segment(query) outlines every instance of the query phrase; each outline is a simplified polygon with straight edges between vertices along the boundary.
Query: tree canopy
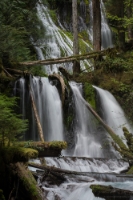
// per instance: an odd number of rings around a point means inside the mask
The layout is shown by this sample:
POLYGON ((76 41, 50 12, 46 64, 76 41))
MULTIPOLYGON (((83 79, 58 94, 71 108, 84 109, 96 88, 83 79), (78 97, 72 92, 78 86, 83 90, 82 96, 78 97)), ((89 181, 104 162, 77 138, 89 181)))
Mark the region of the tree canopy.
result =
POLYGON ((16 98, 12 97, 13 98, 6 97, 8 96, 2 95, 0 93, 0 138, 1 146, 4 146, 6 144, 10 145, 11 141, 14 141, 16 136, 26 130, 28 126, 27 120, 22 120, 20 115, 18 115, 14 112, 14 108, 16 105, 16 98))

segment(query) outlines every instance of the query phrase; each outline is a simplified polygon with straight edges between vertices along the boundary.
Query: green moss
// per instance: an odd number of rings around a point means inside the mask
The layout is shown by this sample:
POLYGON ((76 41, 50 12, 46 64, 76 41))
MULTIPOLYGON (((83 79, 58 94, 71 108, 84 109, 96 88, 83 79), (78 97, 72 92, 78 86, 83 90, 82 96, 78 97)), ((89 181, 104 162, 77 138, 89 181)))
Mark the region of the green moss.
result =
POLYGON ((95 99, 95 91, 91 84, 90 84, 86 82, 84 84, 84 95, 87 102, 95 109, 96 108, 95 99))
POLYGON ((127 174, 133 174, 133 166, 131 166, 129 170, 127 170, 129 171, 125 173, 127 174))
POLYGON ((56 10, 49 10, 49 13, 54 23, 57 25, 57 17, 56 10))
MULTIPOLYGON (((58 141, 42 142, 38 142, 28 141, 26 142, 18 142, 14 145, 18 146, 18 144, 21 148, 23 147, 25 148, 22 148, 26 150, 31 148, 31 150, 36 149, 34 150, 39 150, 37 149, 42 150, 40 149, 41 147, 43 151, 45 148, 53 148, 66 149, 67 147, 67 143, 64 141, 58 141)), ((31 152, 32 154, 32 151, 31 152)))
POLYGON ((28 161, 30 159, 39 157, 38 156, 38 151, 30 148, 14 147, 16 146, 12 147, 6 147, 1 149, 2 153, 3 153, 3 157, 6 163, 14 162, 19 161, 28 161))
POLYGON ((36 185, 37 185, 36 182, 30 174, 29 172, 28 177, 29 178, 25 178, 25 177, 20 180, 24 183, 23 184, 27 189, 28 187, 29 194, 30 192, 33 196, 37 196, 38 194, 38 193, 36 185), (30 185, 29 183, 30 180, 30 185))
POLYGON ((67 143, 64 141, 53 141, 49 142, 49 147, 55 148, 66 149, 67 147, 67 143))

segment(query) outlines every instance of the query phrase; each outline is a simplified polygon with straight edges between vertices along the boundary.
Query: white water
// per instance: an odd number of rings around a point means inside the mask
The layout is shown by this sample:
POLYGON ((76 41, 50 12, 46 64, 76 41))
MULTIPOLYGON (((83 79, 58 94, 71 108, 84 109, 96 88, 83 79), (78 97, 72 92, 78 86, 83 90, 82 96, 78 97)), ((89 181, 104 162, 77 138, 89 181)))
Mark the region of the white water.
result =
MULTIPOLYGON (((73 54, 73 43, 71 39, 60 29, 56 26, 49 14, 49 12, 48 8, 41 3, 41 0, 40 3, 37 4, 37 10, 38 16, 42 23, 44 27, 45 32, 44 33, 44 39, 42 40, 37 40, 39 41, 35 43, 35 48, 37 52, 38 56, 38 59, 43 60, 43 59, 52 58, 58 58, 68 56, 72 56, 73 54)), ((48 75, 54 72, 58 72, 58 68, 60 65, 67 68, 67 70, 72 71, 72 63, 64 63, 60 64, 48 65, 43 67, 48 75)), ((89 66, 90 66, 90 63, 86 60, 80 62, 80 64, 82 69, 85 69, 85 64, 89 66)), ((91 49, 89 45, 84 41, 82 41, 86 46, 87 51, 91 49)), ((61 27, 64 29, 62 26, 61 27)))
MULTIPOLYGON (((35 102, 41 123, 44 134, 44 137, 46 141, 61 140, 63 140, 63 123, 62 118, 63 120, 62 113, 62 106, 60 98, 56 87, 50 84, 48 78, 42 78, 34 77, 30 79, 30 83, 34 97, 35 102)), ((35 129, 35 119, 33 122, 33 129, 35 129)))
MULTIPOLYGON (((45 180, 41 183, 42 182, 38 183, 42 184, 42 188, 44 191, 47 200, 53 200, 57 199, 68 200, 93 200, 102 199, 104 198, 99 198, 94 196, 90 188, 91 183, 92 184, 111 185, 117 188, 127 189, 128 190, 132 190, 133 184, 133 178, 129 177, 125 178, 126 177, 117 177, 118 173, 128 168, 129 164, 121 160, 111 159, 99 159, 79 158, 65 157, 63 158, 46 158, 46 161, 47 165, 56 167, 72 171, 85 172, 77 175, 71 174, 65 175, 66 181, 65 181, 60 185, 54 185, 50 183, 51 182, 45 180)), ((40 162, 39 160, 35 162, 40 162)))
MULTIPOLYGON (((46 158, 47 164, 51 166, 56 166, 63 169, 72 170, 82 172, 95 172, 106 173, 108 174, 97 175, 99 174, 93 174, 89 176, 67 176, 67 180, 63 184, 59 185, 55 185, 49 184, 46 180, 42 184, 42 188, 47 199, 50 200, 94 200, 103 199, 94 197, 90 188, 90 181, 94 181, 93 183, 114 185, 116 187, 132 190, 133 182, 123 182, 125 181, 124 177, 121 182, 117 182, 121 179, 116 178, 115 175, 109 174, 108 173, 119 173, 124 170, 128 168, 128 164, 124 162, 120 162, 115 160, 109 160, 105 161, 93 159, 92 160, 88 160, 84 158, 79 159, 77 158, 62 158, 46 158), (107 183, 103 182, 104 181, 117 181, 116 183, 109 182, 107 183), (98 180, 102 181, 102 182, 98 182, 98 180)), ((45 138, 45 140, 63 140, 63 131, 62 112, 61 103, 58 92, 55 86, 52 86, 49 82, 47 78, 41 78, 33 77, 30 81, 31 86, 34 98, 36 104, 43 129, 45 138)), ((102 150, 100 141, 98 137, 97 130, 94 124, 94 119, 85 107, 81 101, 81 95, 82 91, 77 86, 75 83, 71 83, 71 87, 73 91, 74 95, 75 104, 76 112, 76 125, 75 129, 76 139, 76 144, 73 155, 79 156, 102 157, 107 154, 102 150)), ((72 44, 71 40, 64 35, 64 40, 59 32, 59 30, 54 24, 49 16, 47 8, 40 4, 37 4, 38 14, 44 25, 46 29, 47 40, 41 41, 36 48, 38 53, 39 59, 61 57, 61 54, 59 46, 62 45, 63 52, 72 55, 72 44), (46 47, 46 54, 44 57, 43 51, 46 47), (67 40, 67 42, 63 41, 67 40)), ((50 73, 54 71, 57 72, 58 65, 51 66, 45 67, 47 72, 50 73)), ((32 133, 33 135, 37 133, 34 116, 33 118, 34 123, 32 127, 33 131, 32 133)), ((22 80, 22 86, 24 92, 25 87, 22 80)), ((23 100, 25 97, 23 92, 22 97, 23 100)), ((25 104, 21 105, 24 109, 25 104)))
POLYGON ((75 129, 76 139, 76 144, 75 149, 73 155, 75 156, 79 156, 98 157, 102 157, 102 152, 101 145, 97 142, 95 141, 94 137, 95 131, 96 133, 96 128, 93 123, 93 119, 91 115, 83 103, 80 98, 81 94, 81 92, 75 82, 71 82, 70 85, 73 92, 74 98, 75 107, 76 117, 76 125, 75 129))
POLYGON ((125 138, 123 133, 122 128, 125 127, 130 131, 132 132, 132 127, 129 123, 129 122, 126 117, 124 112, 121 107, 112 94, 108 91, 102 89, 95 86, 94 87, 97 92, 98 102, 100 102, 101 103, 97 106, 101 105, 99 109, 102 117, 107 124, 113 129, 115 133, 121 137, 125 143, 127 142, 123 139, 125 138))
MULTIPOLYGON (((103 1, 101 0, 101 34, 102 44, 102 48, 104 48, 104 49, 113 47, 112 37, 112 33, 108 24, 106 17, 105 7, 103 1)), ((92 6, 92 0, 90 0, 90 6, 89 4, 90 12, 90 32, 89 37, 90 35, 90 40, 93 41, 93 25, 92 27, 93 21, 92 6)))
POLYGON ((81 100, 83 99, 82 94, 82 86, 81 84, 79 85, 74 82, 70 82, 70 85, 73 92, 75 109, 75 116, 76 120, 74 128, 74 133, 76 136, 76 143, 75 148, 72 155, 75 156, 95 157, 105 157, 108 155, 115 157, 119 157, 117 153, 113 151, 115 150, 113 148, 110 144, 111 139, 108 135, 104 129, 101 132, 98 128, 98 122, 86 107, 83 101, 81 100), (108 143, 108 148, 106 149, 106 153, 104 147, 105 143, 108 143))

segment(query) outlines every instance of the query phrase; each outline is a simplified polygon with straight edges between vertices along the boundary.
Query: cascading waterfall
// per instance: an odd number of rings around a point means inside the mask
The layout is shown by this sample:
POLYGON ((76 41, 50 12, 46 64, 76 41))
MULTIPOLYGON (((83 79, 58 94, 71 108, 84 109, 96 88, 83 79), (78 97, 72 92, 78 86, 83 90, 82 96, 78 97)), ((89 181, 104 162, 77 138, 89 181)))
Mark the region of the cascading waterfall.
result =
MULTIPOLYGON (((116 160, 116 158, 120 158, 119 154, 114 151, 110 144, 111 139, 103 128, 98 123, 86 108, 81 100, 82 94, 82 84, 78 85, 74 82, 70 82, 70 85, 73 92, 75 106, 75 114, 74 131, 76 143, 72 154, 68 155, 72 157, 52 158, 46 158, 47 165, 56 167, 68 170, 81 172, 83 174, 75 175, 73 174, 65 176, 65 182, 59 185, 55 185, 45 180, 41 183, 39 179, 39 184, 42 184, 42 188, 47 199, 48 200, 62 199, 67 200, 101 200, 104 198, 98 198, 94 196, 90 188, 91 182, 94 184, 111 185, 115 187, 132 190, 133 184, 132 178, 124 177, 117 177, 118 174, 123 171, 128 169, 129 164, 121 160, 116 160), (106 148, 103 147, 106 142, 108 144, 106 148), (94 158, 86 158, 88 157, 96 157, 94 158)), ((48 78, 34 77, 30 77, 30 82, 31 89, 38 112, 46 141, 57 140, 64 140, 63 132, 64 132, 61 101, 56 87, 50 83, 48 78)), ((39 59, 53 58, 57 58, 62 56, 60 49, 61 46, 64 55, 72 55, 72 42, 64 33, 60 34, 60 29, 56 27, 49 15, 48 10, 42 3, 38 3, 37 6, 38 15, 44 26, 46 31, 45 35, 47 39, 38 41, 35 46, 39 59), (45 48, 45 54, 43 53, 45 48)), ((103 113, 102 116, 109 126, 111 126, 118 135, 123 136, 118 130, 121 124, 127 127, 128 121, 119 121, 115 112, 119 113, 122 118, 124 115, 123 111, 118 109, 119 107, 118 103, 113 98, 110 93, 106 92, 99 88, 95 87, 99 94, 100 98, 101 109, 103 113), (113 118, 115 118, 115 122, 120 122, 117 124, 113 123, 113 118), (101 94, 105 98, 101 99, 101 94), (110 113, 108 112, 111 107, 110 113)), ((26 117, 26 104, 29 100, 29 94, 26 89, 26 82, 24 78, 22 78, 15 83, 14 91, 16 95, 22 99, 20 100, 22 109, 21 112, 24 118, 26 117)), ((103 48, 111 47, 112 45, 110 30, 105 19, 105 15, 103 13, 102 20, 103 34, 109 35, 103 43, 103 48), (110 43, 106 43, 107 40, 110 43)), ((31 111, 31 119, 32 123, 30 132, 32 133, 31 139, 37 140, 37 129, 33 111, 31 111)), ((47 73, 57 72, 58 65, 54 65, 45 67, 47 73)), ((101 2, 102 13, 104 9, 102 0, 101 2)), ((73 65, 68 65, 70 70, 73 65)), ((82 16, 80 20, 83 24, 82 16)), ((40 162, 38 159, 34 162, 40 162)))
POLYGON ((106 157, 110 156, 111 157, 115 157, 119 158, 119 156, 114 150, 111 144, 112 139, 110 138, 109 134, 105 131, 103 127, 101 127, 97 120, 95 118, 87 108, 81 99, 82 98, 82 84, 78 85, 78 84, 74 82, 70 82, 70 85, 73 92, 74 97, 75 111, 75 122, 74 133, 76 136, 76 143, 75 148, 72 155, 74 156, 78 156, 97 157, 106 157), (106 148, 106 153, 105 151, 106 148))
MULTIPOLYGON (((73 43, 71 39, 60 29, 55 25, 52 19, 49 14, 48 9, 48 8, 41 3, 41 0, 40 3, 37 4, 37 10, 38 16, 44 27, 44 38, 46 38, 42 40, 38 40, 34 45, 38 55, 38 59, 43 60, 43 59, 52 58, 58 58, 66 56, 70 56, 73 55, 73 43)), ((58 68, 60 65, 60 64, 55 64, 51 66, 49 65, 45 66, 44 68, 47 74, 50 74, 54 72, 58 72, 58 68)), ((82 61, 80 63, 82 69, 85 69, 85 64, 90 67, 90 63, 86 60, 82 61)), ((66 63, 62 65, 68 69, 66 70, 72 71, 72 63, 66 63)), ((81 41, 85 44, 87 51, 91 49, 91 47, 83 40, 81 41)))
MULTIPOLYGON (((109 48, 113 47, 112 36, 112 34, 109 26, 107 22, 105 11, 105 7, 103 1, 101 0, 101 6, 100 4, 101 8, 101 32, 102 48, 104 48, 105 49, 111 47, 109 48)), ((89 34, 91 42, 92 40, 93 42, 93 21, 92 6, 92 0, 90 0, 89 8, 90 10, 90 25, 89 30, 90 28, 90 34, 89 34)))
MULTIPOLYGON (((49 82, 49 79, 44 77, 30 77, 30 84, 31 90, 39 116, 42 127, 44 134, 45 140, 48 141, 58 140, 60 141, 64 139, 63 132, 63 124, 62 109, 62 105, 57 88, 49 82)), ((28 135, 25 137, 29 140, 37 140, 38 138, 36 122, 33 111, 32 109, 31 114, 33 116, 26 116, 26 110, 28 106, 26 108, 25 104, 27 103, 28 105, 29 97, 29 93, 26 94, 26 81, 24 78, 20 78, 15 84, 14 91, 15 96, 20 96, 20 105, 22 116, 23 118, 27 117, 30 118, 30 128, 28 135)), ((29 104, 29 111, 31 108, 31 104, 29 104)))
POLYGON ((102 46, 104 49, 108 48, 112 48, 113 46, 112 38, 112 34, 109 26, 107 22, 105 8, 103 1, 104 0, 101 0, 101 30, 102 42, 102 46))
MULTIPOLYGON (((48 79, 49 78, 45 78, 39 77, 41 78, 34 77, 30 79, 30 83, 34 98, 37 108, 39 116, 44 134, 45 139, 46 141, 59 140, 63 140, 63 134, 62 107, 61 102, 57 89, 54 85, 51 85, 48 79)), ((33 129, 35 129, 35 121, 33 121, 33 129)))
POLYGON ((114 131, 118 135, 121 137, 122 137, 124 143, 125 142, 126 144, 124 137, 125 139, 122 129, 125 126, 129 131, 133 130, 131 125, 129 123, 126 117, 124 112, 114 97, 111 93, 107 91, 102 89, 95 86, 94 87, 97 92, 97 97, 99 104, 98 102, 98 107, 100 114, 104 120, 114 131))

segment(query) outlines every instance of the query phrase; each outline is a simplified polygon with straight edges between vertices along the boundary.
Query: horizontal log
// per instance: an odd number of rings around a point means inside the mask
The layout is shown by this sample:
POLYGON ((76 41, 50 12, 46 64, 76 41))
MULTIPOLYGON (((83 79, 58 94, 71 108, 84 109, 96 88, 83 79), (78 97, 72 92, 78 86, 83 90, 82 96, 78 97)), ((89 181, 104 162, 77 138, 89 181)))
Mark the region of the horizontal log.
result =
POLYGON ((23 66, 41 65, 59 64, 60 63, 72 62, 82 60, 88 59, 95 58, 99 56, 102 56, 107 55, 111 52, 113 51, 114 53, 114 48, 110 48, 112 49, 108 49, 96 52, 91 52, 86 54, 78 55, 71 56, 59 58, 50 59, 42 60, 35 61, 23 62, 18 63, 23 66))

